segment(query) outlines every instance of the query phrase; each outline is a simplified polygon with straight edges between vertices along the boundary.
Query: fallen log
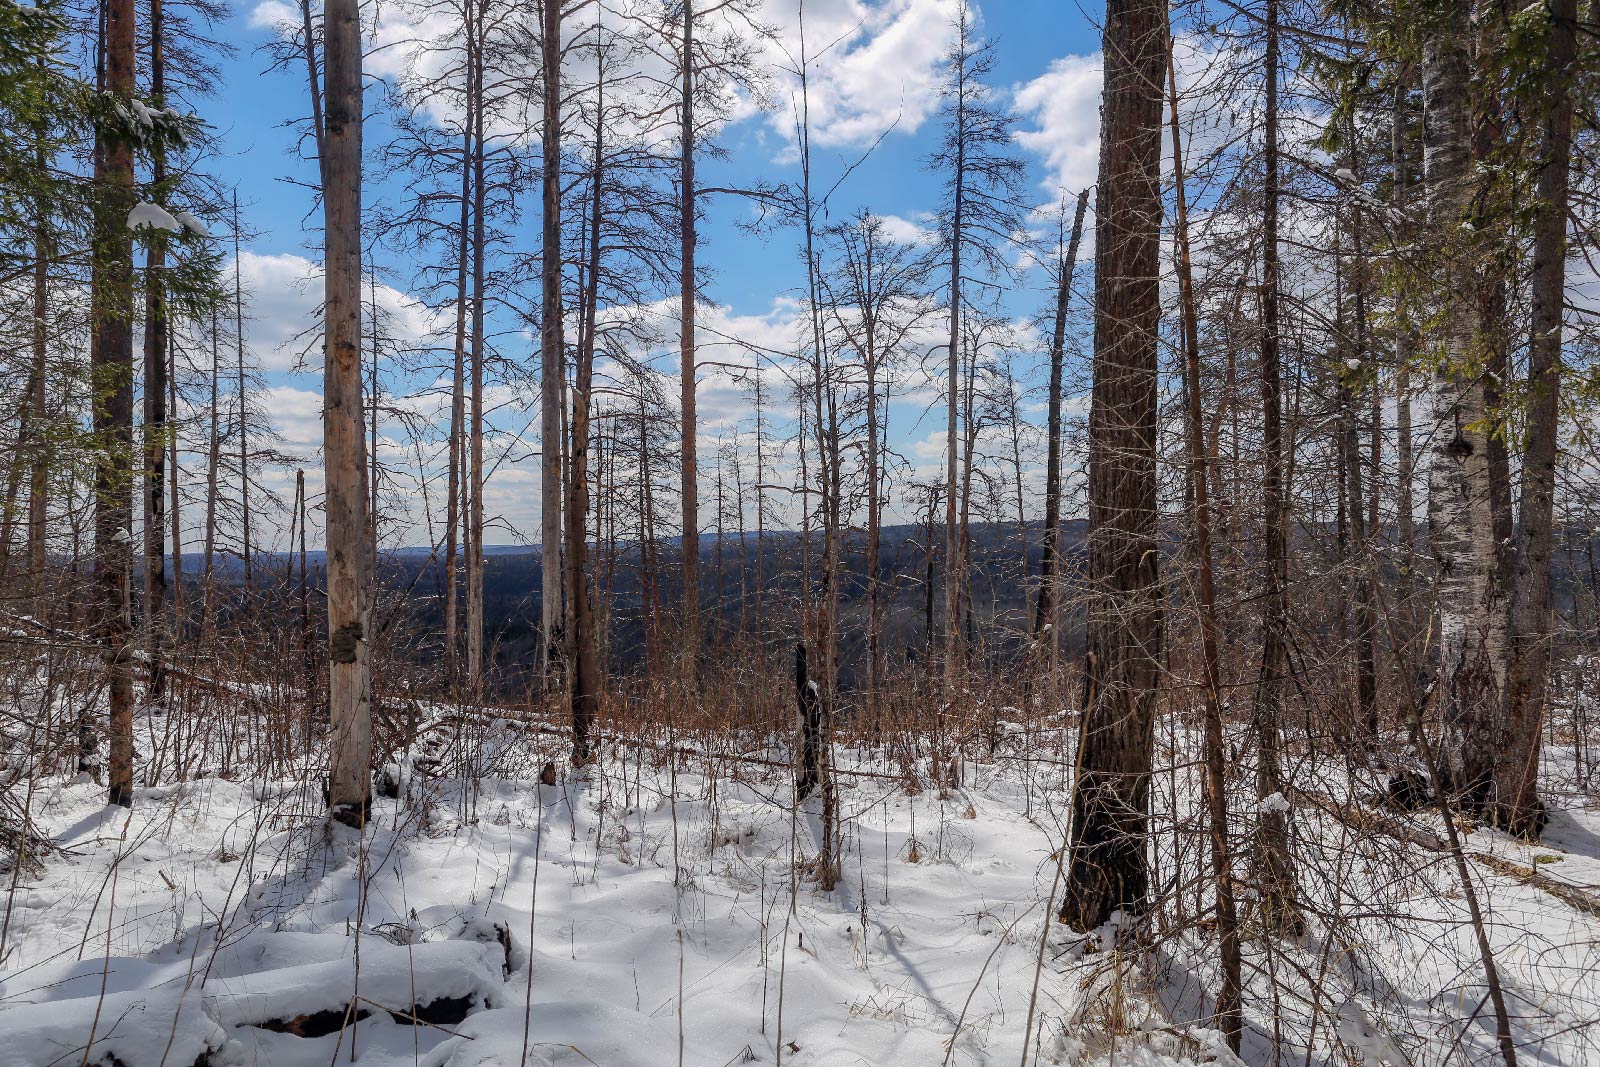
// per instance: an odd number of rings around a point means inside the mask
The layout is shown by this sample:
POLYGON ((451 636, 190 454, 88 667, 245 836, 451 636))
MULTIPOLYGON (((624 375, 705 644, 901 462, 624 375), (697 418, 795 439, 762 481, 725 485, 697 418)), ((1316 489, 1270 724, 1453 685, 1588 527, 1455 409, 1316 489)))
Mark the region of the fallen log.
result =
MULTIPOLYGON (((1423 828, 1410 825, 1398 818, 1355 804, 1341 804, 1326 795, 1293 787, 1288 788, 1296 797, 1350 827, 1365 832, 1378 832, 1406 844, 1414 845, 1432 853, 1441 854, 1449 851, 1449 845, 1437 835, 1423 828)), ((1578 911, 1600 919, 1600 895, 1543 874, 1537 869, 1485 852, 1476 851, 1467 853, 1469 859, 1506 878, 1550 895, 1578 911)))

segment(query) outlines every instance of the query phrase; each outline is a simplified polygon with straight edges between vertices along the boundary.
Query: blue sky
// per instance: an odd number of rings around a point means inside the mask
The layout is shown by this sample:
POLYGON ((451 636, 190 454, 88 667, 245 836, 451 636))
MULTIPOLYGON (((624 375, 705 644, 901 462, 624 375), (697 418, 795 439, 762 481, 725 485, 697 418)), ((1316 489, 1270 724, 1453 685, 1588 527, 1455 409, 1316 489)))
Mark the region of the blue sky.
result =
MULTIPOLYGON (((316 493, 315 450, 319 438, 320 372, 291 371, 289 339, 315 324, 318 240, 309 192, 285 179, 312 180, 315 166, 293 155, 293 134, 283 123, 306 112, 304 81, 297 68, 271 72, 264 49, 283 10, 274 0, 246 0, 220 29, 239 54, 223 63, 223 91, 201 103, 202 115, 221 132, 223 156, 212 165, 225 182, 237 183, 251 238, 242 265, 251 296, 250 347, 264 369, 267 408, 291 451, 304 457, 316 493)), ((937 178, 923 167, 936 135, 935 63, 945 43, 951 5, 944 0, 811 0, 807 7, 808 40, 849 35, 819 66, 812 88, 814 183, 828 187, 898 115, 899 123, 834 195, 833 215, 840 218, 863 206, 914 224, 937 203, 937 178)), ((1018 152, 1028 165, 1027 187, 1031 201, 1052 201, 1063 182, 1075 191, 1094 178, 1097 123, 1099 26, 1079 6, 1045 0, 991 0, 977 8, 980 33, 997 44, 994 88, 1019 111, 1018 152)), ((758 343, 780 344, 794 311, 784 303, 804 282, 797 231, 778 229, 756 238, 736 226, 749 205, 727 198, 712 207, 701 237, 701 262, 710 268, 705 293, 719 308, 709 316, 712 328, 754 334, 758 343)), ((705 165, 704 183, 797 182, 787 111, 778 115, 752 114, 729 127, 721 137, 729 158, 705 165)), ((502 519, 490 542, 525 541, 537 509, 536 470, 523 458, 512 456, 493 478, 487 504, 502 519)), ((927 478, 943 467, 936 419, 920 419, 928 400, 896 404, 891 423, 891 441, 927 478)), ((381 260, 382 302, 420 332, 426 312, 406 302, 415 264, 389 257, 381 260)), ((1020 319, 1044 305, 1041 273, 1020 274, 1006 308, 1020 319)), ((716 409, 729 384, 702 376, 702 390, 709 396, 708 433, 736 430, 742 412, 716 409)), ((403 48, 389 48, 368 65, 384 76, 404 66, 403 48)), ((795 0, 765 0, 770 22, 792 23, 795 0)), ((390 531, 395 543, 422 544, 425 531, 398 521, 390 531)), ((396 182, 369 174, 366 200, 396 195, 396 182)), ((1042 359, 1028 352, 1017 365, 1029 386, 1039 384, 1042 359)), ((292 471, 266 471, 261 480, 279 492, 292 483, 292 471)), ((515 430, 523 420, 512 396, 498 423, 515 430)), ((387 121, 369 121, 369 146, 388 135, 387 121)), ((525 193, 530 225, 536 221, 537 188, 525 193)), ((515 338, 505 344, 507 356, 517 357, 515 338)), ((388 39, 412 32, 403 23, 388 39)))

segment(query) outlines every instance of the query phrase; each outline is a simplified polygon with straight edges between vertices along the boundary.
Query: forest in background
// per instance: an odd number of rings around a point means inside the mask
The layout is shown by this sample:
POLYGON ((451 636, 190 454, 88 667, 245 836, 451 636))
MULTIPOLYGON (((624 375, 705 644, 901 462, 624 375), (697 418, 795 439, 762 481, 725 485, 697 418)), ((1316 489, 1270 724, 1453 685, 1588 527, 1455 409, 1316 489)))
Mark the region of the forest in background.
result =
MULTIPOLYGON (((584 791, 647 749, 675 804, 679 761, 755 761, 792 817, 790 893, 837 894, 862 846, 844 783, 878 778, 947 803, 999 766, 1021 774, 1031 818, 1037 773, 1055 774, 1060 811, 1039 900, 1063 929, 1146 950, 1179 933, 1206 964, 1204 1018, 1231 1052, 1316 1050, 1322 979, 1298 976, 1310 1031, 1273 1032, 1256 971, 1344 913, 1347 876, 1312 859, 1330 824, 1427 850, 1461 907, 1482 1000, 1463 1016, 1507 1065, 1534 1041, 1502 970, 1475 862, 1486 834, 1514 852, 1512 885, 1551 888, 1531 851, 1552 826, 1568 846, 1591 804, 1600 611, 1596 237, 1600 11, 1575 2, 1110 0, 1103 14, 1096 178, 1039 201, 1014 87, 995 78, 998 43, 966 0, 944 3, 927 172, 939 205, 913 223, 850 192, 893 123, 848 161, 813 147, 813 78, 876 8, 810 11, 834 36, 807 35, 805 0, 407 0, 414 38, 384 41, 381 12, 352 0, 275 5, 267 63, 300 79, 303 98, 281 101, 316 209, 303 222, 249 217, 224 176, 229 87, 217 81, 226 9, 210 0, 0 1, 0 612, 0 836, 14 903, 60 848, 33 805, 60 782, 92 787, 114 808, 139 808, 170 783, 217 778, 296 782, 326 838, 372 831, 384 804, 467 807, 490 778, 584 791), (321 449, 295 455, 276 434, 276 393, 245 337, 253 298, 241 280, 253 229, 300 224, 320 258, 317 314, 291 325, 303 370, 320 376, 321 449), (735 338, 704 291, 724 244, 704 240, 712 203, 737 203, 739 238, 799 264, 784 331, 735 338), (730 132, 755 115, 778 115, 791 134, 780 177, 724 184, 730 132), (537 530, 514 530, 506 498, 536 499, 537 530), (523 774, 493 770, 487 753, 517 750, 523 774), (418 300, 396 305, 378 263, 418 300), (509 533, 538 552, 488 546, 509 533)), ((1052 923, 1045 921, 1020 1049, 1039 1051, 1035 1009, 1052 923)), ((1556 897, 1592 916, 1593 887, 1556 879, 1556 897)), ((697 772, 713 815, 721 772, 697 772)), ((1465 1039, 1418 1062, 1472 1056, 1465 1039)))

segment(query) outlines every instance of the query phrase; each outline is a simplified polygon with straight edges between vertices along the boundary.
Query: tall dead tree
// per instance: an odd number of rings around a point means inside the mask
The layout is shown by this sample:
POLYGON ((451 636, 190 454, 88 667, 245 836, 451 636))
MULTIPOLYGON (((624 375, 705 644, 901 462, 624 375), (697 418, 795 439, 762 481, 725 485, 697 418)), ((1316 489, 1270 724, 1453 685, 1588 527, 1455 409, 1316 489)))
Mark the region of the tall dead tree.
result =
POLYGON ((218 509, 218 496, 222 438, 220 406, 220 347, 217 307, 211 309, 209 337, 211 353, 209 380, 208 435, 205 504, 202 555, 202 604, 200 630, 202 634, 208 634, 213 611, 214 579, 218 509))
MULTIPOLYGON (((455 317, 447 475, 444 626, 445 632, 445 673, 449 686, 458 683, 460 650, 458 557, 461 549, 465 403, 464 371, 465 367, 472 182, 473 143, 471 122, 463 120, 460 167, 459 217, 456 241, 455 317)), ((470 88, 463 96, 470 101, 472 12, 474 0, 463 3, 469 54, 462 73, 470 88)))
POLYGON ((1221 1030, 1235 1055, 1239 1052, 1242 1029, 1242 963, 1228 827, 1228 810, 1225 783, 1219 644, 1211 540, 1211 508, 1202 411, 1198 314, 1194 293, 1177 78, 1170 29, 1167 35, 1167 78, 1174 181, 1176 261, 1181 319, 1188 479, 1192 500, 1192 521, 1204 679, 1203 754, 1208 825, 1222 981, 1216 1012, 1221 1030))
POLYGON ((682 0, 679 81, 679 193, 680 244, 679 269, 681 449, 681 515, 680 546, 682 577, 682 673, 686 689, 693 692, 699 647, 699 539, 696 388, 696 305, 698 293, 696 258, 697 225, 696 154, 696 102, 695 17, 694 0, 682 0))
POLYGON ((473 12, 469 27, 469 72, 468 119, 472 132, 472 302, 467 461, 469 468, 465 545, 467 681, 474 700, 481 700, 483 683, 484 595, 484 426, 485 310, 486 239, 486 154, 484 140, 486 27, 482 0, 466 0, 473 12))
MULTIPOLYGON (((887 501, 884 475, 891 367, 911 331, 923 321, 926 303, 923 297, 925 265, 910 247, 892 240, 883 218, 863 209, 848 222, 830 229, 837 265, 823 280, 836 329, 859 361, 865 424, 863 455, 866 502, 865 557, 866 599, 866 699, 869 720, 878 723, 877 698, 886 675, 886 652, 883 639, 885 599, 880 575, 883 510, 887 501)), ((758 406, 756 459, 759 479, 764 460, 761 451, 761 413, 758 406)), ((764 522, 758 484, 757 509, 758 530, 764 522)), ((759 574, 761 555, 758 538, 757 569, 759 574)), ((756 378, 759 401, 760 378, 756 378)))
POLYGON ((325 11, 325 129, 319 154, 325 219, 325 260, 324 440, 330 718, 333 729, 328 800, 333 817, 357 826, 364 823, 370 794, 371 727, 370 716, 370 644, 369 621, 371 566, 366 497, 360 306, 361 240, 362 55, 358 0, 327 0, 325 11))
POLYGON ((245 607, 248 611, 253 585, 253 557, 249 462, 249 409, 246 377, 241 262, 241 220, 236 187, 233 196, 235 359, 236 388, 238 408, 238 457, 240 470, 241 544, 244 578, 245 607))
POLYGON ((540 60, 543 113, 541 131, 541 261, 540 343, 541 377, 541 578, 542 668, 548 681, 558 675, 564 652, 565 581, 562 562, 563 420, 565 369, 563 326, 561 220, 562 83, 561 0, 541 0, 540 60))
POLYGON ((963 400, 964 287, 978 269, 1000 274, 1008 268, 1003 256, 1019 226, 1014 198, 1022 164, 1013 154, 1012 115, 996 102, 984 80, 994 71, 993 45, 975 37, 974 14, 963 0, 952 16, 955 39, 943 59, 941 137, 927 165, 941 176, 943 188, 939 222, 941 250, 948 265, 945 406, 946 421, 944 622, 943 675, 946 701, 953 698, 961 665, 961 620, 966 571, 960 516, 963 492, 960 412, 963 400))
MULTIPOLYGON (((1251 720, 1257 756, 1256 784, 1258 799, 1282 796, 1281 723, 1288 654, 1288 463, 1282 426, 1282 380, 1279 251, 1280 162, 1278 97, 1280 44, 1277 0, 1267 0, 1265 26, 1265 112, 1260 356, 1261 372, 1263 557, 1265 584, 1262 613, 1262 654, 1256 682, 1251 720)), ((1275 927, 1298 930, 1303 922, 1296 907, 1293 869, 1289 855, 1286 814, 1275 804, 1264 804, 1256 821, 1255 864, 1263 890, 1263 914, 1275 927)))
POLYGON ((587 218, 585 222, 584 283, 572 395, 570 459, 567 490, 567 538, 568 658, 571 674, 570 696, 573 737, 572 761, 577 767, 594 761, 590 737, 600 695, 599 643, 588 576, 589 456, 591 432, 593 366, 598 337, 598 312, 603 249, 604 203, 607 176, 605 88, 605 53, 598 53, 587 218))
POLYGON ((1071 854, 1060 918, 1074 929, 1087 930, 1103 924, 1115 909, 1142 910, 1150 887, 1146 846, 1155 695, 1160 676, 1163 620, 1157 577, 1155 457, 1159 339, 1160 130, 1167 45, 1165 4, 1160 0, 1109 0, 1103 34, 1105 65, 1097 195, 1094 367, 1089 447, 1089 509, 1085 686, 1071 814, 1071 854))
POLYGON ((1041 572, 1033 632, 1035 643, 1048 641, 1050 649, 1058 647, 1057 637, 1051 628, 1056 616, 1061 551, 1059 530, 1061 505, 1062 402, 1066 328, 1071 296, 1071 288, 1090 191, 1085 188, 1078 197, 1069 239, 1062 252, 1059 231, 1057 236, 1056 295, 1050 352, 1050 372, 1047 402, 1047 443, 1044 526, 1042 532, 1041 572))

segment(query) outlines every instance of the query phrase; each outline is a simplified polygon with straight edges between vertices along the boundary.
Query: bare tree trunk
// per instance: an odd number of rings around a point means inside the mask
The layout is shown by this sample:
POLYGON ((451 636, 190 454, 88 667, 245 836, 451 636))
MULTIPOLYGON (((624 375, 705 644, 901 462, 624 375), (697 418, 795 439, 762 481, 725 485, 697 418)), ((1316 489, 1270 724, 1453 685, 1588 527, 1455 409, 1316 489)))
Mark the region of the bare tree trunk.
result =
MULTIPOLYGON (((964 148, 966 139, 958 133, 957 151, 952 178, 954 183, 947 347, 945 493, 945 567, 943 579, 944 608, 943 699, 947 706, 954 700, 960 667, 961 561, 960 527, 958 522, 959 456, 958 418, 961 388, 961 263, 965 173, 964 148)), ((965 120, 958 115, 956 122, 958 130, 965 120)), ((965 34, 965 22, 963 18, 961 32, 965 34)))
POLYGON ((27 401, 25 396, 18 408, 18 424, 14 447, 16 458, 7 466, 3 499, 0 499, 0 584, 9 578, 11 573, 12 545, 24 466, 19 460, 26 446, 29 434, 27 401))
MULTIPOLYGON (((250 500, 249 449, 249 410, 245 371, 245 350, 243 332, 243 312, 240 255, 240 216, 236 187, 233 193, 234 290, 236 337, 236 382, 238 401, 239 462, 240 466, 241 496, 242 551, 244 571, 244 610, 249 611, 253 586, 253 556, 250 500)), ((356 318, 359 324, 359 308, 356 318)), ((359 291, 355 296, 359 302, 359 291)))
POLYGON ((319 74, 313 18, 310 0, 300 0, 301 28, 303 36, 303 54, 307 65, 308 85, 314 143, 318 152, 319 169, 325 165, 325 152, 324 148, 325 126, 323 114, 322 88, 319 74))
MULTIPOLYGON (((1046 639, 1046 628, 1052 625, 1056 612, 1061 550, 1059 529, 1061 497, 1062 397, 1066 321, 1070 305, 1071 287, 1090 192, 1086 189, 1079 194, 1066 255, 1057 263, 1058 285, 1050 353, 1050 370, 1047 423, 1047 448, 1044 528, 1042 532, 1041 576, 1034 627, 1035 643, 1046 639)), ((1059 646, 1058 635, 1052 632, 1048 636, 1051 650, 1059 646)))
POLYGON ((1537 837, 1547 817, 1537 793, 1542 721, 1548 697, 1552 612, 1550 578, 1555 477, 1558 458, 1563 315, 1565 302, 1568 212, 1574 107, 1572 95, 1577 53, 1577 0, 1552 0, 1548 76, 1540 120, 1532 282, 1533 302, 1528 374, 1531 403, 1528 414, 1510 615, 1512 655, 1507 687, 1506 729, 1495 766, 1495 816, 1501 825, 1522 837, 1537 837))
MULTIPOLYGON (((105 664, 109 703, 109 804, 130 807, 133 799, 133 711, 131 595, 133 483, 133 290, 132 243, 126 217, 135 204, 134 147, 126 135, 100 133, 98 141, 93 261, 92 402, 96 439, 94 531, 94 572, 98 603, 97 629, 105 664)), ((125 103, 135 94, 136 45, 134 0, 106 0, 104 50, 107 91, 125 103)))
MULTIPOLYGON (((1352 303, 1355 365, 1335 368, 1339 377, 1344 421, 1342 445, 1349 477, 1347 504, 1351 526, 1351 555, 1356 662, 1358 728, 1362 731, 1363 744, 1375 741, 1379 730, 1375 645, 1377 618, 1373 586, 1374 578, 1369 539, 1372 535, 1365 511, 1359 415, 1357 405, 1357 385, 1370 359, 1366 296, 1367 276, 1359 206, 1352 206, 1348 223, 1353 253, 1349 272, 1352 303)), ((1377 481, 1377 465, 1371 466, 1374 488, 1377 481)), ((1352 158, 1350 164, 1353 173, 1358 162, 1352 158)))
POLYGON ((467 681, 474 700, 481 700, 483 684, 484 506, 484 400, 485 210, 484 93, 484 33, 481 8, 474 8, 471 55, 471 95, 469 118, 473 128, 472 229, 472 306, 470 380, 469 445, 470 481, 466 539, 467 681))
MULTIPOLYGON (((1266 107, 1262 290, 1261 295, 1261 368, 1263 473, 1262 486, 1266 590, 1263 608, 1263 650, 1251 718, 1257 749, 1257 797, 1281 796, 1280 741, 1283 685, 1287 658, 1287 586, 1288 568, 1287 463, 1282 431, 1282 381, 1279 310, 1279 224, 1278 81, 1279 49, 1277 0, 1268 0, 1266 15, 1266 107)), ((1296 903, 1294 871, 1288 849, 1287 819, 1276 804, 1264 806, 1258 817, 1255 839, 1257 876, 1262 888, 1264 916, 1279 929, 1298 930, 1303 924, 1296 903)))
POLYGON ((371 745, 369 640, 370 568, 364 477, 360 284, 361 278, 361 155, 362 121, 361 41, 357 0, 327 0, 325 10, 326 86, 326 126, 321 164, 326 222, 324 428, 330 711, 333 730, 329 796, 330 810, 336 818, 359 826, 364 823, 369 801, 371 745))
MULTIPOLYGON (((816 763, 822 789, 822 834, 816 868, 818 888, 826 892, 833 890, 840 873, 837 797, 830 769, 832 722, 837 691, 842 477, 839 452, 840 430, 825 332, 822 327, 819 265, 815 249, 815 202, 812 197, 809 110, 809 59, 804 27, 804 4, 801 0, 799 19, 801 59, 800 68, 802 110, 800 130, 804 224, 813 351, 814 401, 824 539, 822 604, 817 625, 823 677, 809 695, 820 704, 815 713, 816 763)), ((796 669, 803 671, 803 650, 796 669)))
POLYGON ((296 493, 298 502, 299 550, 298 598, 299 614, 300 656, 307 673, 307 693, 311 692, 315 679, 315 671, 312 663, 308 573, 307 532, 307 515, 308 507, 305 484, 305 473, 303 469, 296 469, 296 493))
MULTIPOLYGON (((452 689, 458 681, 460 652, 458 566, 462 512, 463 425, 465 416, 464 376, 468 290, 468 255, 470 244, 471 207, 472 139, 470 122, 464 122, 461 168, 459 236, 456 278, 456 322, 452 372, 451 417, 449 433, 444 617, 445 637, 445 672, 447 683, 452 689)), ((465 7, 470 22, 472 5, 470 0, 465 7)), ((470 60, 467 78, 471 79, 470 60)))
POLYGON ((1235 900, 1225 784, 1218 631, 1211 546, 1211 518, 1202 415, 1198 319, 1193 288, 1178 91, 1169 26, 1166 58, 1176 217, 1176 257, 1183 335, 1184 383, 1188 457, 1188 479, 1193 497, 1193 523, 1204 678, 1204 757, 1210 850, 1215 894, 1222 983, 1215 1014, 1232 1052, 1238 1054, 1242 1029, 1242 960, 1235 900))
POLYGON ((931 657, 935 638, 934 608, 935 598, 935 563, 936 551, 934 539, 934 520, 937 509, 938 489, 930 486, 923 537, 924 561, 923 599, 924 631, 924 650, 931 657))
POLYGON ((201 633, 205 639, 209 639, 213 608, 214 564, 216 541, 217 500, 221 451, 220 399, 220 353, 217 309, 213 306, 210 332, 211 348, 209 434, 205 520, 202 566, 203 579, 201 633))
POLYGON ((562 562, 562 417, 565 364, 562 332, 561 153, 561 0, 539 0, 543 26, 540 39, 543 103, 541 146, 542 229, 540 331, 541 369, 541 573, 542 667, 548 684, 560 676, 564 645, 565 586, 562 562))
MULTIPOLYGON (((1404 611, 1409 612, 1409 595, 1415 553, 1414 502, 1415 465, 1412 426, 1410 371, 1415 349, 1415 338, 1406 309, 1402 306, 1395 337, 1396 380, 1397 490, 1396 498, 1397 534, 1401 549, 1401 598, 1404 611)), ((1406 82, 1403 78, 1398 81, 1394 95, 1391 136, 1392 170, 1392 204, 1403 217, 1409 209, 1409 139, 1405 119, 1406 82)))
POLYGON ((867 716, 875 734, 880 725, 879 691, 884 679, 886 667, 882 636, 883 622, 882 590, 879 574, 881 558, 882 510, 884 491, 882 472, 883 419, 879 410, 878 356, 873 327, 866 330, 868 350, 865 369, 866 413, 867 421, 866 464, 867 520, 865 562, 867 586, 867 716))
POLYGON ((1072 847, 1060 919, 1074 929, 1088 930, 1103 924, 1114 909, 1143 910, 1150 883, 1146 847, 1155 696, 1161 673, 1163 617, 1157 578, 1155 461, 1159 324, 1160 131, 1166 51, 1166 10, 1161 0, 1111 0, 1104 27, 1105 82, 1097 192, 1095 362, 1090 431, 1087 646, 1078 760, 1081 771, 1072 795, 1072 847))
MULTIPOLYGON (((28 559, 30 608, 35 618, 43 618, 49 613, 45 595, 45 579, 47 570, 48 508, 50 462, 49 434, 46 419, 48 333, 47 329, 49 257, 53 247, 48 225, 41 216, 35 231, 35 258, 33 284, 32 360, 29 369, 26 403, 28 432, 26 454, 29 465, 28 559)), ((42 134, 35 160, 42 170, 45 164, 42 134)))
POLYGON ((583 767, 594 760, 590 737, 592 725, 598 708, 600 686, 598 644, 592 601, 587 577, 589 493, 588 459, 591 431, 591 388, 596 336, 602 241, 601 235, 605 172, 604 77, 597 77, 593 152, 583 302, 583 314, 572 395, 571 444, 567 513, 568 596, 570 604, 571 711, 573 734, 573 765, 583 767))
MULTIPOLYGON (((153 237, 147 251, 145 293, 143 428, 144 528, 143 535, 144 575, 143 602, 147 664, 147 703, 156 704, 164 699, 165 673, 163 665, 167 581, 165 567, 165 482, 166 436, 169 432, 167 407, 168 319, 164 290, 165 249, 161 237, 153 237)), ((151 102, 157 107, 165 107, 165 71, 162 0, 150 0, 150 72, 151 102)), ((158 202, 163 199, 166 168, 164 152, 158 147, 152 155, 152 182, 158 202)))
MULTIPOLYGON (((178 444, 179 430, 174 424, 166 435, 168 488, 169 505, 167 509, 170 525, 172 571, 171 586, 171 619, 174 644, 181 644, 185 638, 184 618, 185 606, 183 595, 183 547, 180 489, 181 479, 178 444)), ((170 419, 177 411, 176 347, 168 339, 166 357, 167 409, 170 419)))
POLYGON ((660 671, 662 657, 660 633, 661 600, 660 593, 660 575, 650 460, 647 410, 645 392, 641 389, 638 398, 639 513, 640 519, 642 609, 645 638, 645 661, 647 673, 654 675, 660 671))
POLYGON ((696 267, 697 211, 695 164, 695 105, 694 0, 683 0, 680 84, 680 361, 681 412, 681 559, 683 590, 683 678, 686 691, 692 693, 696 685, 696 665, 700 647, 699 618, 699 551, 696 380, 696 315, 697 289, 696 267))
POLYGON ((368 314, 372 344, 371 361, 368 373, 365 407, 368 415, 365 428, 369 436, 367 457, 368 539, 375 569, 378 549, 379 490, 380 486, 379 428, 381 396, 380 367, 380 343, 375 273, 369 272, 367 276, 368 292, 368 314))
MULTIPOLYGON (((1475 341, 1484 362, 1483 385, 1490 509, 1493 525, 1495 567, 1491 579, 1504 603, 1515 552, 1510 462, 1503 388, 1509 373, 1508 293, 1514 268, 1515 247, 1504 219, 1490 215, 1491 221, 1474 228, 1484 236, 1476 286, 1477 331, 1475 341)), ((1501 102, 1502 84, 1492 65, 1471 63, 1473 59, 1489 56, 1503 46, 1500 8, 1488 0, 1475 0, 1472 53, 1469 59, 1472 110, 1468 119, 1473 171, 1480 176, 1476 207, 1488 209, 1489 173, 1501 166, 1506 136, 1501 102)))
POLYGON ((1502 591, 1495 579, 1497 569, 1488 439, 1484 427, 1488 413, 1477 334, 1475 242, 1463 236, 1472 227, 1477 180, 1473 173, 1467 115, 1470 70, 1466 33, 1471 20, 1470 2, 1447 3, 1424 43, 1424 153, 1430 223, 1441 241, 1435 348, 1440 356, 1432 385, 1434 453, 1429 476, 1429 518, 1431 546, 1437 564, 1438 652, 1444 723, 1440 785, 1476 811, 1487 802, 1506 663, 1506 621, 1502 591))

